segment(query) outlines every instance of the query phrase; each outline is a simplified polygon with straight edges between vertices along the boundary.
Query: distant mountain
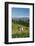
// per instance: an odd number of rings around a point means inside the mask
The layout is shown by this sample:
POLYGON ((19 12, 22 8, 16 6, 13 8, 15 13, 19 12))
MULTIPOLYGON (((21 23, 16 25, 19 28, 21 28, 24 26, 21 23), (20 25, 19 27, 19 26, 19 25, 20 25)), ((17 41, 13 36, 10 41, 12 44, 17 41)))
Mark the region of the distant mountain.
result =
POLYGON ((29 22, 29 17, 25 17, 19 18, 13 17, 15 18, 11 18, 16 21, 22 20, 21 21, 29 22))

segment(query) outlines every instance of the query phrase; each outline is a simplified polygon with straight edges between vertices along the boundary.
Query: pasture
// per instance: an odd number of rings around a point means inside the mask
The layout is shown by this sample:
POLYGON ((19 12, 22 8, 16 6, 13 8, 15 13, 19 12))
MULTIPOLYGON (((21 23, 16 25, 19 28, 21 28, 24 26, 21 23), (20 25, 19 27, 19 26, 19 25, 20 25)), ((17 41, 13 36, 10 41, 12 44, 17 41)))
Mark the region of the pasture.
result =
POLYGON ((15 23, 13 21, 12 26, 12 38, 22 38, 29 37, 29 26, 25 26, 21 24, 15 23), (19 25, 23 27, 23 31, 22 32, 18 30, 19 25))

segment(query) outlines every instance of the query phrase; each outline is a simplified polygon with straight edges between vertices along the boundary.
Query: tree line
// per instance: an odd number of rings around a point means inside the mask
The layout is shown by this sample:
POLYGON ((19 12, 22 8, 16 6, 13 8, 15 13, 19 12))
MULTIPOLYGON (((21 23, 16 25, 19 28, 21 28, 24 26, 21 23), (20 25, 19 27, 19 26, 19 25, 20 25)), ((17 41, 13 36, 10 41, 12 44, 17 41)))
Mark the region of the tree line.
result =
POLYGON ((29 18, 27 21, 17 20, 19 21, 15 20, 12 19, 12 21, 13 23, 23 25, 29 27, 29 18))

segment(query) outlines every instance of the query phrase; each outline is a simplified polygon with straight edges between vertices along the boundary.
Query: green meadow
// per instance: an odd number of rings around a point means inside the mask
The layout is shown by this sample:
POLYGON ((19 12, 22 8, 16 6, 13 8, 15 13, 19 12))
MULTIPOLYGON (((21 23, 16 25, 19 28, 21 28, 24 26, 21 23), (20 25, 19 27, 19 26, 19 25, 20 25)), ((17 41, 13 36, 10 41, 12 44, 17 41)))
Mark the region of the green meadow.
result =
POLYGON ((18 20, 20 21, 12 20, 12 38, 24 38, 29 37, 29 23, 22 21, 18 20), (23 31, 19 31, 18 27, 20 26, 21 27, 22 26, 23 27, 23 31))

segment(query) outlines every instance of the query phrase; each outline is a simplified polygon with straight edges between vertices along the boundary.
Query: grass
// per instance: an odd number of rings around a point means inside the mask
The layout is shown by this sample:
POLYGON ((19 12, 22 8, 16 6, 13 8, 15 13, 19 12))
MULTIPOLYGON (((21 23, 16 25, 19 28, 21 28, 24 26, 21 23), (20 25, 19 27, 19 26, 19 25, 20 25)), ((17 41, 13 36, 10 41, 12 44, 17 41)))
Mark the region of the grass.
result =
POLYGON ((29 27, 27 27, 23 25, 18 24, 16 23, 12 23, 12 38, 18 38, 29 37, 29 27), (18 30, 19 25, 22 26, 23 26, 24 30, 24 31, 21 32, 19 31, 18 30))

